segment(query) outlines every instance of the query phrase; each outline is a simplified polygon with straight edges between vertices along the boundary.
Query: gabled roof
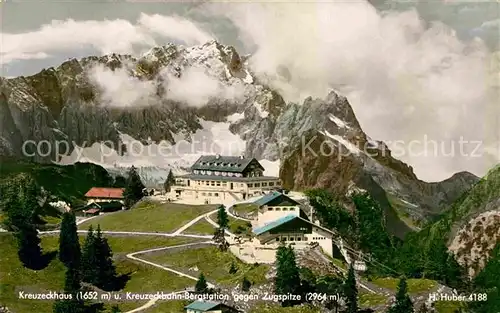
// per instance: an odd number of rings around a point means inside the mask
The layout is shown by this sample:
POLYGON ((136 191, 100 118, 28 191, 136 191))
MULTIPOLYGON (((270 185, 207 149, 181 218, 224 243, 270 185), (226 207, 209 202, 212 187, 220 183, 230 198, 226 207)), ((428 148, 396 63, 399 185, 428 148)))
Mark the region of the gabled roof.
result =
POLYGON ((297 218, 301 218, 296 215, 291 214, 278 219, 263 226, 255 229, 252 231, 257 235, 259 235, 264 233, 272 229, 284 224, 297 218))
POLYGON ((270 193, 269 193, 258 199, 253 203, 257 204, 260 207, 269 203, 281 197, 285 200, 295 205, 299 205, 299 203, 298 202, 283 194, 279 192, 275 191, 270 193))
POLYGON ((204 312, 212 309, 222 304, 220 302, 204 301, 198 300, 184 307, 187 309, 196 310, 204 312))
POLYGON ((295 215, 292 214, 278 219, 263 226, 255 229, 252 231, 257 235, 259 235, 264 233, 270 230, 282 225, 295 219, 299 219, 311 225, 324 231, 332 234, 333 235, 337 235, 336 232, 335 232, 324 227, 316 224, 302 217, 295 215))
POLYGON ((248 158, 231 156, 206 155, 202 156, 192 165, 191 170, 203 170, 220 171, 242 173, 254 160, 260 168, 264 169, 260 163, 254 158, 248 158))
POLYGON ((123 188, 110 188, 92 187, 85 195, 85 197, 92 198, 100 198, 119 199, 123 199, 123 193, 125 189, 123 188))

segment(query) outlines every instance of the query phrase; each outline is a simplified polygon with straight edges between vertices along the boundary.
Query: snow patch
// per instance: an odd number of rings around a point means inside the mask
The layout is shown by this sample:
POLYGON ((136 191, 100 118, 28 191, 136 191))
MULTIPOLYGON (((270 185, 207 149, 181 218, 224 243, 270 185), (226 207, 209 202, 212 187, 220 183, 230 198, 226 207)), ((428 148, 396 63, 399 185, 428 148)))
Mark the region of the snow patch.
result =
POLYGON ((329 137, 337 141, 346 147, 348 150, 354 154, 359 155, 361 152, 361 150, 353 144, 345 139, 338 135, 333 135, 329 133, 329 132, 325 130, 324 134, 329 137))
POLYGON ((414 208, 418 208, 419 206, 417 205, 404 200, 405 199, 401 199, 401 197, 399 200, 404 203, 414 208))
POLYGON ((253 104, 255 108, 257 108, 258 111, 261 118, 267 118, 267 117, 269 114, 270 113, 262 109, 261 105, 256 100, 253 104))
POLYGON ((264 174, 266 176, 270 176, 279 177, 280 162, 279 160, 273 161, 271 161, 264 159, 260 160, 259 161, 264 168, 265 169, 264 174))
POLYGON ((342 128, 350 128, 347 123, 337 117, 332 114, 329 114, 329 119, 333 122, 338 126, 342 128))
POLYGON ((234 123, 238 121, 243 119, 244 118, 244 114, 242 113, 235 113, 226 117, 227 121, 231 123, 234 123))

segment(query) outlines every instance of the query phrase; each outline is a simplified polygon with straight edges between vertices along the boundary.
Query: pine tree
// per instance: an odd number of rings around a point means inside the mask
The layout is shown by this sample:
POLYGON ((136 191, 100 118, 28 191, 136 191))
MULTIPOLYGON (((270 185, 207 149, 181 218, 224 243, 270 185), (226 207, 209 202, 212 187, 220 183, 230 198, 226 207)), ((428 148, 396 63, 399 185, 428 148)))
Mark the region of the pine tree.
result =
POLYGON ((414 311, 413 304, 408 294, 406 279, 404 278, 405 277, 401 278, 398 285, 397 292, 395 298, 396 302, 395 303, 388 311, 388 313, 413 313, 414 311))
POLYGON ((175 183, 175 179, 171 170, 170 170, 166 180, 165 181, 163 186, 166 193, 170 192, 171 190, 171 186, 175 183))
POLYGON ((74 264, 75 267, 79 267, 81 255, 80 245, 77 231, 76 220, 75 216, 73 212, 64 212, 62 220, 59 241, 59 260, 67 266, 74 264))
POLYGON ((83 247, 82 252, 81 262, 82 280, 86 282, 94 285, 97 283, 98 269, 98 261, 96 247, 95 242, 96 240, 92 225, 89 228, 83 247))
POLYGON ((38 232, 34 223, 34 219, 41 208, 38 200, 39 196, 39 189, 33 179, 25 175, 20 175, 11 181, 11 185, 7 187, 4 195, 3 205, 5 212, 5 219, 4 223, 7 229, 13 231, 17 240, 18 250, 18 257, 25 267, 32 269, 40 269, 44 266, 42 250, 40 246, 41 241, 38 235, 38 232))
POLYGON ((94 242, 96 254, 97 264, 97 275, 95 285, 100 288, 108 291, 113 289, 115 281, 117 276, 115 267, 113 263, 112 255, 112 251, 108 243, 106 238, 103 237, 101 232, 100 225, 98 225, 96 234, 94 242))
POLYGON ((141 180, 139 175, 136 169, 133 165, 128 172, 127 184, 123 195, 125 199, 125 207, 130 208, 141 199, 144 195, 143 191, 145 187, 141 180))
POLYGON ((53 312, 56 313, 86 313, 86 308, 83 300, 77 300, 77 293, 81 290, 80 275, 79 269, 75 265, 75 263, 69 263, 65 275, 65 283, 64 290, 65 294, 71 295, 72 299, 58 300, 54 303, 53 312))
MULTIPOLYGON (((275 281, 275 294, 286 294, 290 293, 292 294, 299 295, 301 291, 301 286, 299 269, 297 265, 296 260, 295 254, 293 248, 289 246, 282 245, 278 249, 276 253, 276 259, 277 269, 275 281)), ((292 301, 286 301, 281 303, 283 307, 284 306, 288 306, 295 303, 292 301)))
POLYGON ((219 206, 217 214, 217 223, 221 229, 227 229, 229 224, 228 214, 227 213, 224 206, 222 205, 220 206, 219 206))
POLYGON ((356 283, 355 270, 354 272, 353 262, 351 262, 349 269, 348 274, 343 286, 344 295, 346 299, 346 303, 347 309, 346 313, 357 313, 358 309, 358 305, 357 300, 358 292, 356 283))
POLYGON ((229 271, 230 274, 234 274, 237 273, 238 269, 236 266, 235 262, 233 261, 232 260, 229 271))
POLYGON ((229 246, 229 244, 226 239, 225 236, 225 230, 222 228, 217 228, 214 233, 213 240, 217 245, 220 251, 224 252, 228 250, 229 246))
POLYGON ((207 282, 203 273, 200 273, 200 274, 195 286, 195 292, 198 293, 206 293, 208 290, 208 286, 207 282))
POLYGON ((248 292, 249 291, 252 284, 247 278, 248 277, 244 276, 242 282, 242 291, 248 292))

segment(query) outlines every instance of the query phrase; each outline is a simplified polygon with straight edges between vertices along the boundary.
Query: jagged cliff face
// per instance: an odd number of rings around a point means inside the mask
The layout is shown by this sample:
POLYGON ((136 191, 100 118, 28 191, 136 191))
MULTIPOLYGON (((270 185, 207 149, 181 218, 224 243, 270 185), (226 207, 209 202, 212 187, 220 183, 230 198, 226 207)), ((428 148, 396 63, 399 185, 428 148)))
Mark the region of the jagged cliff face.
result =
MULTIPOLYGON (((261 83, 251 72, 246 62, 234 49, 213 41, 203 45, 188 48, 171 44, 153 49, 139 58, 123 55, 113 55, 68 61, 56 68, 50 68, 30 77, 2 78, 0 82, 0 154, 22 156, 23 143, 28 140, 53 142, 63 140, 72 144, 72 148, 95 142, 107 141, 117 148, 122 144, 122 133, 145 143, 149 139, 155 141, 166 140, 173 145, 179 137, 189 139, 191 135, 202 129, 204 121, 225 122, 229 130, 245 142, 245 154, 262 160, 281 161, 280 174, 286 188, 301 190, 312 187, 327 188, 343 195, 353 186, 368 190, 378 197, 401 232, 407 231, 406 225, 400 225, 399 213, 422 220, 442 206, 454 200, 477 179, 471 174, 461 172, 443 183, 426 183, 418 180, 411 167, 393 158, 384 143, 372 140, 363 132, 347 99, 332 91, 323 99, 306 98, 302 103, 286 103, 278 92, 261 83), (238 91, 235 97, 208 97, 204 103, 193 106, 174 95, 173 85, 165 84, 166 77, 183 78, 194 67, 200 68, 223 87, 238 91), (110 71, 123 71, 132 78, 147 85, 152 91, 134 100, 124 109, 109 104, 114 99, 106 99, 106 92, 92 80, 91 72, 97 67, 110 71), (406 203, 399 212, 392 211, 387 193, 406 203)), ((43 157, 38 155, 34 158, 40 162, 53 160, 54 155, 43 157)))
POLYGON ((468 268, 470 277, 476 275, 485 265, 492 250, 500 241, 500 166, 488 172, 490 173, 477 184, 452 209, 446 218, 438 223, 450 225, 450 230, 448 234, 449 242, 449 248, 456 256, 459 263, 468 268))

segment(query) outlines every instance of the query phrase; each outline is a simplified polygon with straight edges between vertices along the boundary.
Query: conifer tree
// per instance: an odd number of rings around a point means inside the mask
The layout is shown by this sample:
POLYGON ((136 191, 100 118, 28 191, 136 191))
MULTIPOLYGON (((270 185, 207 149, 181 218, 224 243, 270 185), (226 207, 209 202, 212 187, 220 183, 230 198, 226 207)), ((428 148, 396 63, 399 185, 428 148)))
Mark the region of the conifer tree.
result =
POLYGON ((108 243, 106 238, 102 236, 100 225, 98 225, 96 234, 94 242, 96 254, 97 264, 97 277, 95 283, 96 286, 104 290, 111 290, 114 286, 117 277, 116 270, 115 265, 114 267, 112 256, 113 256, 112 251, 108 243))
POLYGON ((5 192, 4 196, 3 205, 5 209, 5 219, 4 223, 8 230, 13 231, 17 240, 18 248, 18 257, 25 267, 32 269, 40 269, 43 265, 43 254, 40 245, 41 240, 38 235, 38 232, 34 223, 34 218, 41 207, 38 201, 39 194, 39 190, 33 179, 25 175, 21 175, 13 180, 5 192))
POLYGON ((90 225, 83 247, 82 252, 81 262, 82 280, 88 283, 95 285, 97 281, 98 269, 98 261, 95 241, 96 240, 92 225, 90 225))
POLYGON ((396 301, 394 305, 390 308, 389 307, 388 313, 413 313, 414 311, 413 304, 408 294, 406 279, 404 277, 400 279, 397 289, 397 292, 395 298, 396 301))
POLYGON ((200 273, 200 274, 195 286, 195 292, 198 293, 206 293, 208 290, 208 286, 207 282, 203 273, 200 273))
POLYGON ((346 280, 345 280, 343 288, 345 299, 346 297, 346 304, 347 308, 346 313, 357 313, 358 309, 358 305, 357 300, 358 292, 356 283, 355 270, 354 272, 353 262, 351 262, 346 280))
POLYGON ((75 216, 73 212, 64 212, 60 230, 59 245, 59 260, 67 266, 69 266, 73 263, 75 267, 79 267, 81 255, 80 245, 77 231, 76 220, 75 216))
POLYGON ((247 278, 248 277, 244 276, 242 282, 242 291, 248 292, 249 291, 252 284, 247 278))
MULTIPOLYGON (((276 253, 276 259, 277 269, 275 281, 275 294, 287 294, 289 293, 297 295, 301 293, 301 285, 299 269, 297 265, 296 260, 295 254, 293 248, 289 246, 281 245, 278 249, 276 253)), ((294 301, 285 301, 281 302, 282 306, 289 306, 294 304, 294 301)))
POLYGON ((166 180, 165 181, 163 186, 166 193, 170 192, 171 190, 171 186, 175 183, 175 179, 171 170, 170 170, 166 180))
POLYGON ((228 215, 224 206, 222 205, 220 206, 219 206, 217 214, 217 223, 221 229, 227 229, 229 224, 229 222, 228 215))
POLYGON ((66 270, 65 279, 64 294, 71 295, 71 299, 58 300, 54 303, 53 312, 56 313, 86 313, 86 308, 84 303, 82 299, 77 299, 77 294, 81 289, 80 277, 80 273, 78 269, 74 263, 70 263, 66 270))
POLYGON ((145 187, 141 180, 136 168, 133 165, 128 172, 127 184, 123 195, 125 199, 125 207, 130 208, 141 199, 144 195, 143 191, 145 187))
POLYGON ((235 274, 238 270, 238 269, 234 261, 232 261, 230 266, 229 273, 231 274, 235 274))
POLYGON ((224 252, 228 250, 229 246, 229 244, 226 239, 225 236, 225 230, 222 228, 217 228, 214 233, 213 240, 217 245, 220 251, 224 252))

